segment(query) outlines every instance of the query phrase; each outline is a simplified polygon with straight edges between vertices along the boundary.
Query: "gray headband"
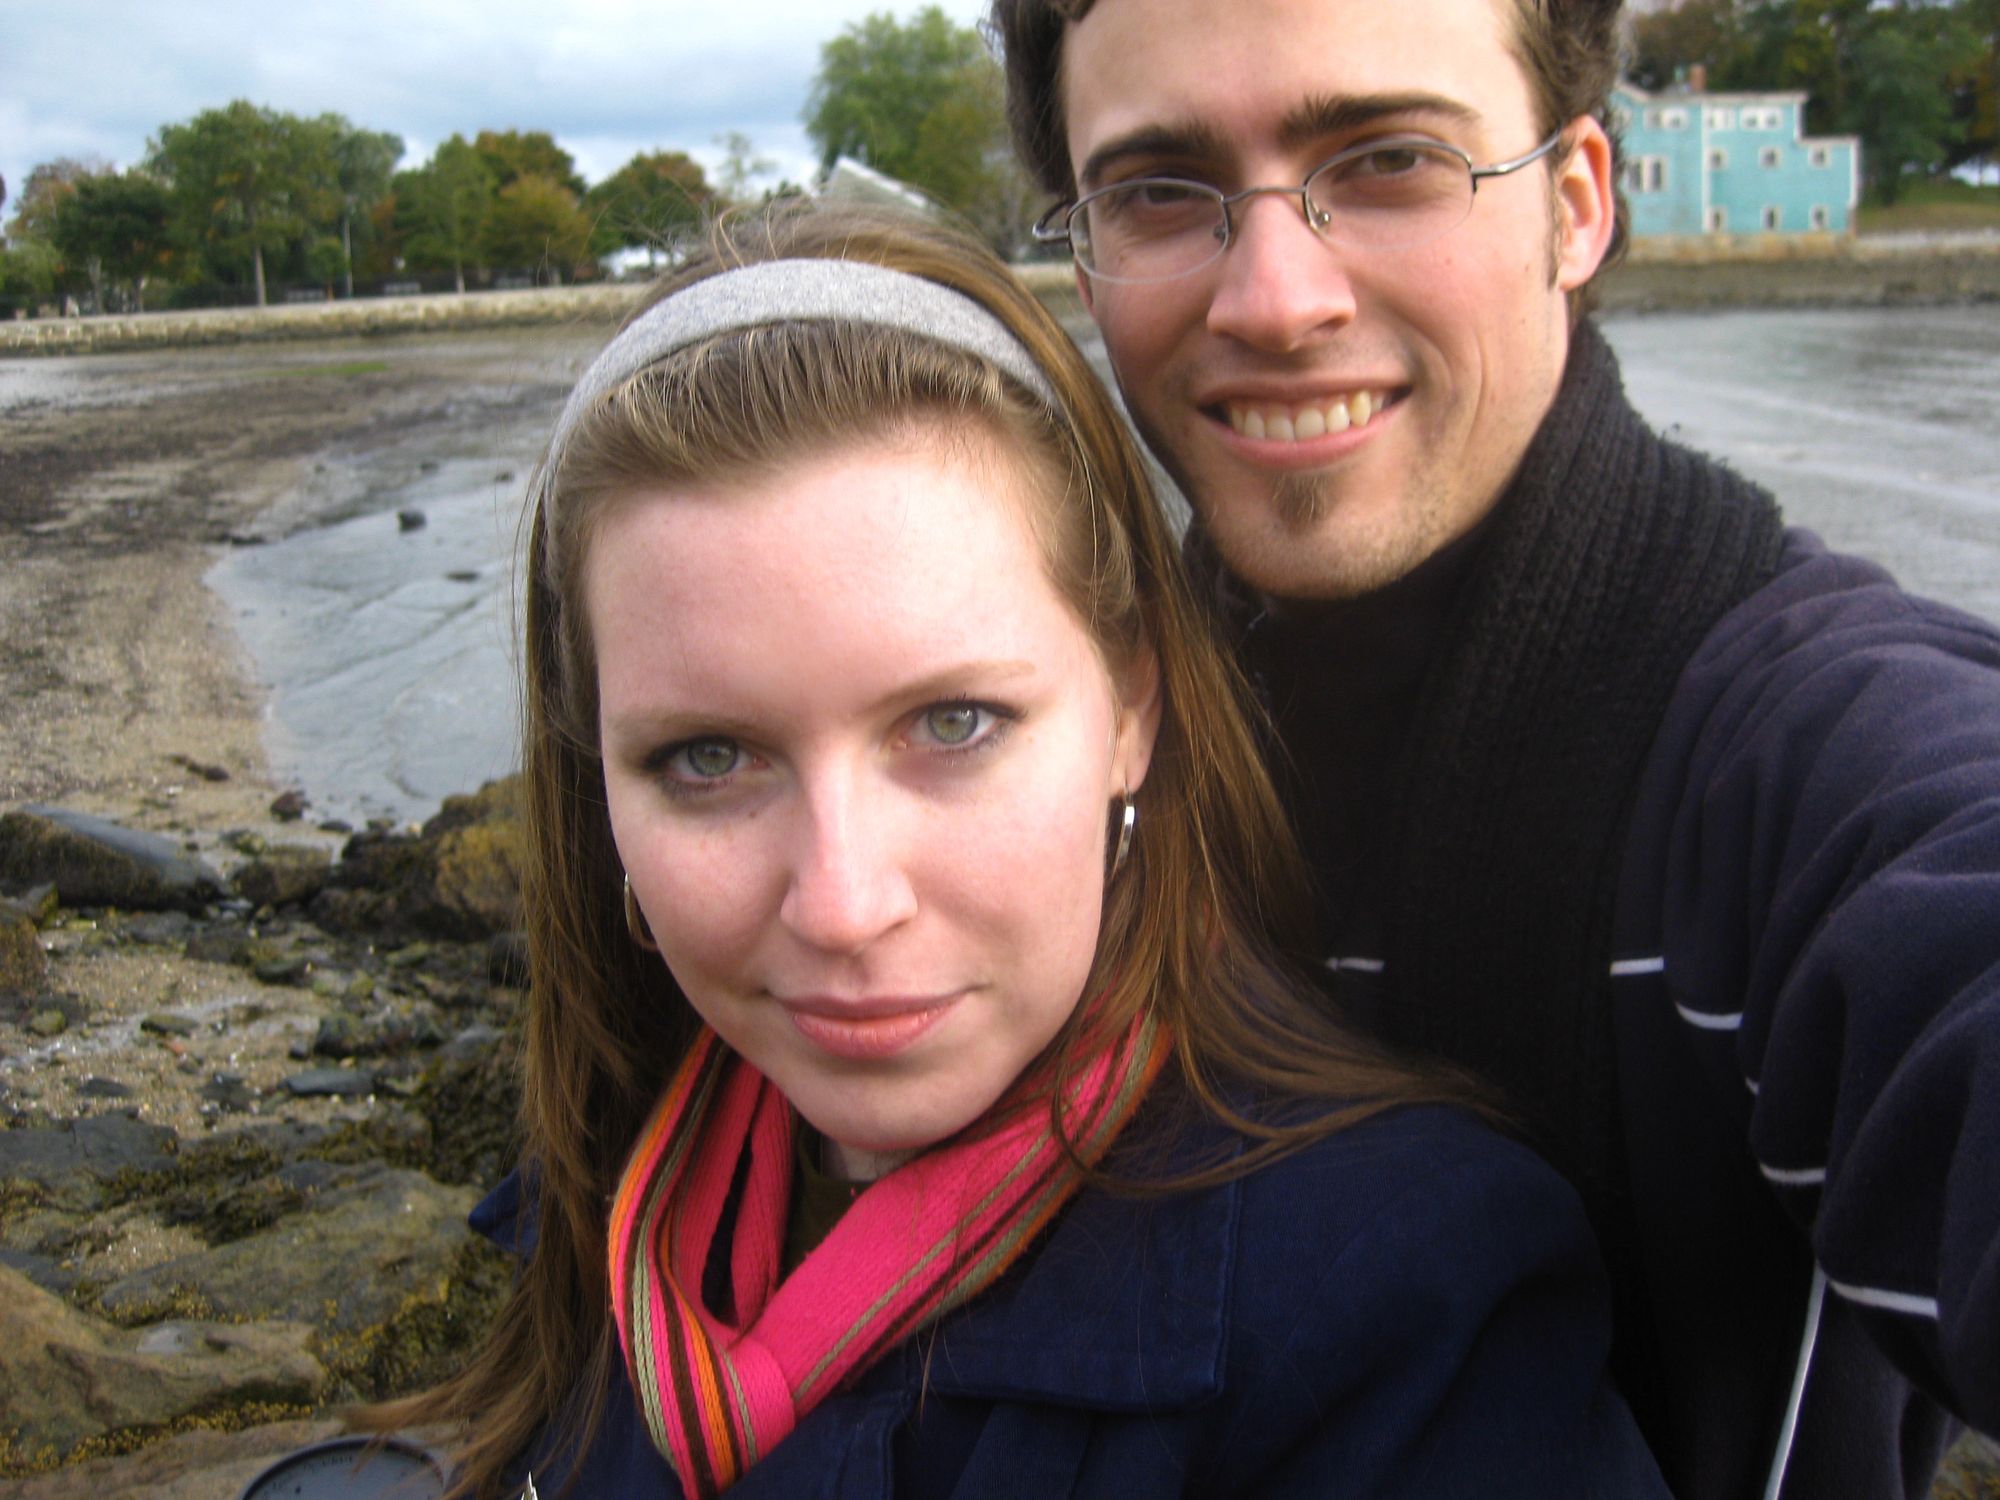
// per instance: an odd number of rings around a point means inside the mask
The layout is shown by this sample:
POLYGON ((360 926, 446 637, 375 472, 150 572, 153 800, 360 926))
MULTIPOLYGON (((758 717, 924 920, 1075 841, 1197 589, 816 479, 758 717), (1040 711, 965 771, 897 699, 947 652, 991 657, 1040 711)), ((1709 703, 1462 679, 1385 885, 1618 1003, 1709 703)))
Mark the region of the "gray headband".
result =
POLYGON ((968 297, 922 277, 868 263, 827 259, 793 259, 760 263, 710 276, 664 298, 623 329, 601 352, 579 380, 558 421, 549 453, 556 463, 574 428, 595 401, 644 369, 675 352, 717 335, 751 327, 794 321, 840 321, 899 329, 969 353, 998 367, 1052 407, 1058 405, 1051 384, 1025 348, 999 319, 968 297))

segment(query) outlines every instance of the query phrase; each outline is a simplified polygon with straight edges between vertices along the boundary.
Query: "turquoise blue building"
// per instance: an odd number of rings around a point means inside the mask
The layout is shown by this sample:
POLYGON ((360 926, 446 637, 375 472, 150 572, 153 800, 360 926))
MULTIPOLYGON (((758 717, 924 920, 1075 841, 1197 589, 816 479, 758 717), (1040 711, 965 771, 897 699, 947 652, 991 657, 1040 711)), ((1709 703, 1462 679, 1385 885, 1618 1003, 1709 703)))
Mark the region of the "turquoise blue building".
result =
POLYGON ((1802 134, 1806 95, 1798 92, 1714 93, 1683 87, 1652 93, 1625 82, 1612 91, 1613 117, 1622 134, 1625 162, 1623 183, 1634 237, 1827 233, 1850 234, 1860 186, 1860 145, 1857 137, 1809 137, 1802 134))

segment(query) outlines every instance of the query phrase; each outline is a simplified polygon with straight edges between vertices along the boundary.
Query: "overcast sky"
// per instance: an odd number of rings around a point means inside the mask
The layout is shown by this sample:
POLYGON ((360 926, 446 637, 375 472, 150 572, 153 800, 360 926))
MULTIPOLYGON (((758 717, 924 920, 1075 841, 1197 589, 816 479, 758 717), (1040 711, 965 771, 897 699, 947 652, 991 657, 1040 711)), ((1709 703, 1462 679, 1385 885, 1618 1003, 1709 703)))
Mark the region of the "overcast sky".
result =
MULTIPOLYGON (((10 215, 31 167, 59 156, 103 158, 120 169, 138 163, 158 128, 239 98, 297 115, 339 112, 361 127, 397 133, 405 142, 404 166, 419 165, 449 134, 489 129, 549 130, 594 183, 642 149, 680 149, 712 168, 719 159, 713 139, 727 130, 745 132, 782 175, 801 181, 815 165, 799 118, 822 43, 873 11, 912 16, 916 0, 346 0, 0 0, 0 172, 8 186, 10 215)), ((955 21, 970 25, 983 14, 986 0, 938 0, 955 21)))

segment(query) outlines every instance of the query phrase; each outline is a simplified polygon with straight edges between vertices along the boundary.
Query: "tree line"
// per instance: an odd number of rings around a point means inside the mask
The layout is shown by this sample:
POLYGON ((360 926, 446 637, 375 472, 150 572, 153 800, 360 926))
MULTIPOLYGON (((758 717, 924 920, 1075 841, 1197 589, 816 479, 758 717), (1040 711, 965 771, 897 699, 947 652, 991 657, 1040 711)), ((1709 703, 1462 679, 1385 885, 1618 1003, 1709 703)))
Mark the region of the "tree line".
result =
POLYGON ((462 292, 469 272, 526 274, 542 281, 596 275, 598 259, 628 247, 662 243, 696 220, 717 194, 698 163, 679 150, 640 152, 604 182, 587 188, 571 157, 547 132, 510 130, 451 136, 422 166, 397 170, 405 148, 397 135, 360 128, 336 113, 304 118, 240 100, 159 129, 142 163, 125 170, 65 158, 35 167, 18 196, 0 271, 0 293, 42 298, 88 290, 98 307, 233 300, 267 301, 272 280, 353 296, 356 277, 372 282, 422 272, 450 273, 462 292))
POLYGON ((1686 79, 1696 64, 1705 68, 1708 87, 1720 90, 1798 90, 1809 95, 1805 123, 1810 133, 1859 135, 1870 198, 1892 205, 1912 181, 2000 158, 2000 0, 1682 0, 1634 21, 1629 76, 1644 88, 1661 88, 1686 79))
MULTIPOLYGON (((423 164, 403 169, 404 143, 397 135, 356 126, 339 113, 305 117, 240 100, 159 129, 141 162, 126 169, 65 158, 36 166, 17 194, 0 263, 0 304, 29 307, 65 295, 87 295, 97 308, 267 300, 273 283, 352 297, 357 281, 376 287, 426 273, 463 291, 469 281, 528 275, 541 282, 593 277, 617 251, 667 246, 716 207, 752 194, 770 166, 738 132, 717 138, 724 158, 714 183, 685 151, 642 151, 602 182, 587 186, 569 153, 547 131, 489 130, 448 138, 423 164)), ((918 188, 1006 248, 1023 239, 1032 197, 1008 147, 999 70, 974 29, 958 26, 933 4, 904 21, 875 14, 826 43, 805 109, 805 126, 825 168, 847 155, 918 188)))

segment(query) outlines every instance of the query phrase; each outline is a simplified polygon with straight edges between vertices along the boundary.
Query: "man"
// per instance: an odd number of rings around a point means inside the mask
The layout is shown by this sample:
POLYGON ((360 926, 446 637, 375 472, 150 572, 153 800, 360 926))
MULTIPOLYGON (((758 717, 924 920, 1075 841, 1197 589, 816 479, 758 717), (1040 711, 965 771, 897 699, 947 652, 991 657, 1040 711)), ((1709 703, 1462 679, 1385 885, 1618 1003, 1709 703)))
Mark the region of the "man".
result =
POLYGON ((1587 1198, 1614 1275, 1620 1378, 1676 1492, 1689 1497, 1921 1496, 1957 1418, 2000 1429, 2000 634, 1900 593, 1881 571, 1782 528, 1770 498, 1717 465, 1658 440, 1625 405, 1613 357, 1577 305, 1620 236, 1615 144, 1604 128, 1616 57, 1617 0, 996 0, 1017 142, 1058 204, 1043 233, 1067 240, 1133 418, 1195 507, 1189 557, 1208 574, 1274 718, 1321 892, 1323 956, 1337 999, 1400 1040, 1442 1051, 1486 1075, 1587 1198))

